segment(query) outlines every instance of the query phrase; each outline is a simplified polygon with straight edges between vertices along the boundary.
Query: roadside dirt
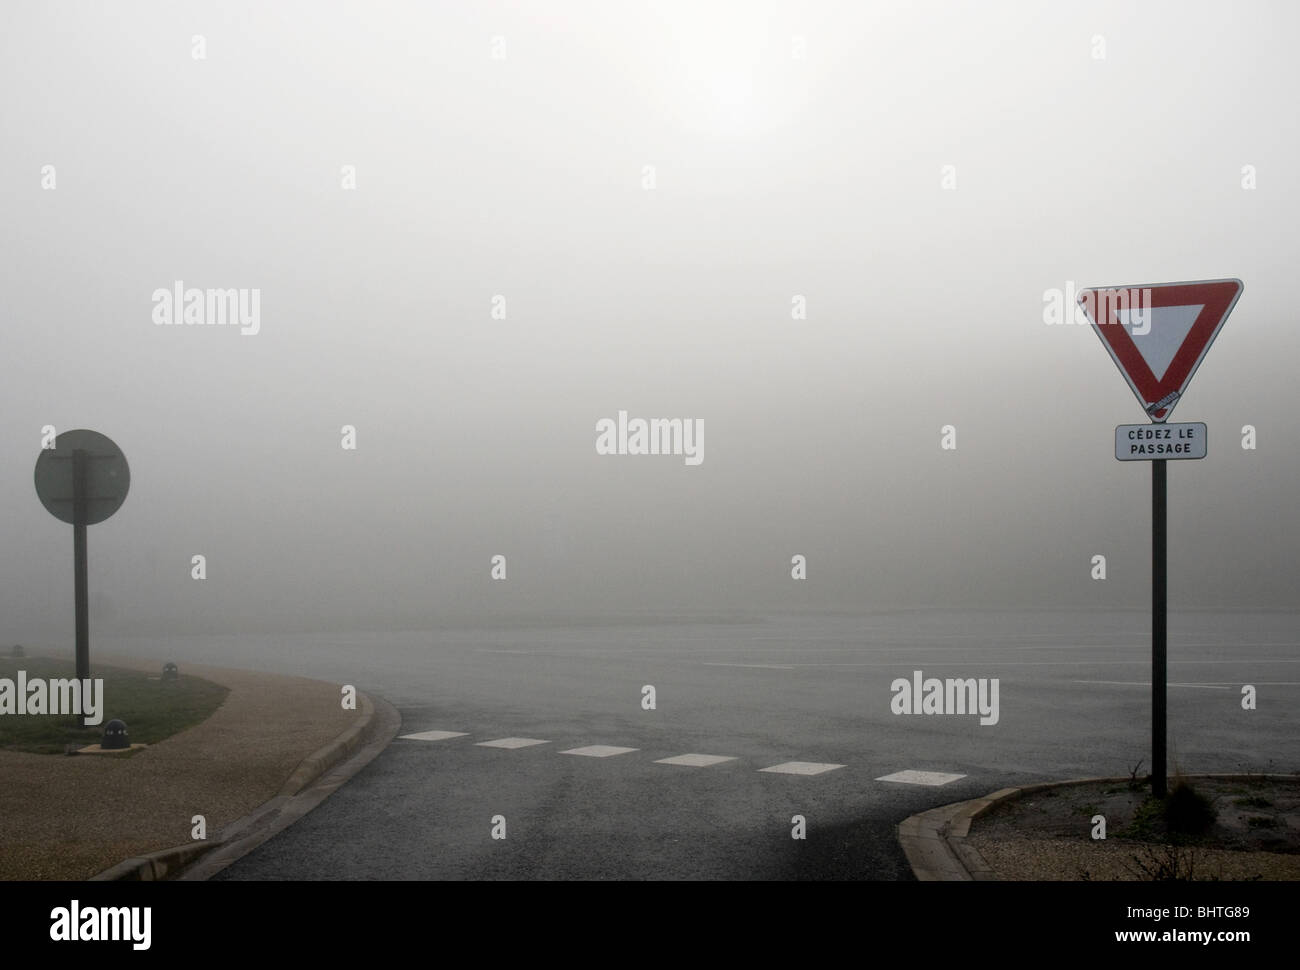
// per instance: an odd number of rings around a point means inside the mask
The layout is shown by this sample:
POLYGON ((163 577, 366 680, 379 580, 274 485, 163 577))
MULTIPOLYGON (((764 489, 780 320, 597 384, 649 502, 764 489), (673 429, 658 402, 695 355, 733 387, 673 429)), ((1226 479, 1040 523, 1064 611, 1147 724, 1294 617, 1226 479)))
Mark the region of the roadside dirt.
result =
POLYGON ((1199 835, 1171 836, 1156 805, 1149 800, 1149 788, 1116 783, 1060 787, 1030 794, 1003 804, 972 823, 967 841, 1002 880, 1300 880, 1300 777, 1293 781, 1189 778, 1194 790, 1205 797, 1218 815, 1211 826, 1199 835), (1104 816, 1106 839, 1093 838, 1098 816, 1104 816))

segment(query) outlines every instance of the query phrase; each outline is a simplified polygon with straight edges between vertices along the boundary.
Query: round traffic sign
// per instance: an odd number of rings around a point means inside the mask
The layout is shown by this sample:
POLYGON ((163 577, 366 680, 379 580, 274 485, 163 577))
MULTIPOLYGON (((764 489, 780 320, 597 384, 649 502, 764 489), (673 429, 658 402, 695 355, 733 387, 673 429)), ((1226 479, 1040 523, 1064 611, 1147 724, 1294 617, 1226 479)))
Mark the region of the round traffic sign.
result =
POLYGON ((80 460, 84 468, 85 500, 85 524, 99 523, 113 515, 123 503, 129 489, 130 473, 124 454, 112 440, 98 432, 80 429, 67 431, 57 436, 53 448, 43 449, 36 463, 34 477, 37 494, 45 508, 54 516, 67 523, 75 523, 74 469, 80 460))

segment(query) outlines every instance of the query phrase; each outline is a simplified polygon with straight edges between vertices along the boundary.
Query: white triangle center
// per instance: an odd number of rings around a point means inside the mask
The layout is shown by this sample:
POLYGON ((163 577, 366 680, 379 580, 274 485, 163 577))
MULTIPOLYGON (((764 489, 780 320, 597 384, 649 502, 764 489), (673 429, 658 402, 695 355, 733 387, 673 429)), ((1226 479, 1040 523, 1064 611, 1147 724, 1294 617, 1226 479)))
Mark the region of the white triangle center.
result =
POLYGON ((1204 304, 1196 304, 1136 309, 1117 309, 1115 312, 1120 322, 1133 340, 1136 347, 1157 380, 1162 380, 1170 364, 1204 308, 1204 304))

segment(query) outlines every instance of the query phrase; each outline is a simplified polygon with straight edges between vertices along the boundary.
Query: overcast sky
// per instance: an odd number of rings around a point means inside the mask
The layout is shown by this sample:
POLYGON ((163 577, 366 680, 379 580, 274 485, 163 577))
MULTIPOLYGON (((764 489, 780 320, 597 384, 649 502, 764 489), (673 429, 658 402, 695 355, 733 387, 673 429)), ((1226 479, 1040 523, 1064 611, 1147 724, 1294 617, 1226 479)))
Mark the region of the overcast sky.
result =
POLYGON ((96 429, 118 442, 131 465, 131 493, 116 516, 89 529, 93 630, 397 627, 524 614, 954 607, 1146 606, 1149 596, 1150 466, 1114 460, 1113 426, 1146 417, 1090 327, 1044 323, 1044 292, 1076 286, 1240 277, 1246 289, 1172 420, 1208 423, 1209 458, 1169 464, 1170 606, 1296 608, 1300 564, 1296 360, 1298 10, 1294 3, 324 3, 5 3, 0 9, 0 510, 0 640, 72 634, 72 529, 43 510, 32 485, 43 427, 96 429), (596 423, 618 414, 703 421, 704 458, 596 454, 596 423), (156 325, 154 291, 183 286, 259 291, 259 327, 156 325), (807 556, 807 581, 790 578, 794 554, 807 556), (1107 580, 1091 579, 1093 555, 1107 556, 1107 580), (207 556, 207 579, 191 579, 193 555, 207 556), (490 579, 495 554, 507 557, 507 580, 490 579), (956 450, 941 449, 942 426, 956 427, 956 450), (1257 428, 1257 448, 1240 447, 1245 424, 1257 428), (356 427, 356 450, 342 448, 343 425, 356 427))

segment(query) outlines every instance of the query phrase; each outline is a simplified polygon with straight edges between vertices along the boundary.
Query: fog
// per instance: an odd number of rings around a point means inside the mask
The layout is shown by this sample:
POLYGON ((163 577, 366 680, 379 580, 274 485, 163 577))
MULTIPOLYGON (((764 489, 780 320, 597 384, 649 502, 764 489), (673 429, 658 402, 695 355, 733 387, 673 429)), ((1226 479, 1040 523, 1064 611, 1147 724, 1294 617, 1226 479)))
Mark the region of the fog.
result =
POLYGON ((1169 465, 1171 608, 1297 608, 1297 524, 1296 324, 1298 9, 1290 4, 1099 3, 1074 12, 1045 4, 309 3, 6 4, 0 16, 0 308, 0 640, 72 636, 72 529, 43 510, 32 483, 45 426, 108 434, 130 461, 132 488, 120 512, 89 530, 92 632, 391 629, 525 617, 961 608, 1144 608, 1150 595, 1150 467, 1113 458, 1113 427, 1145 416, 1091 327, 1044 323, 1045 292, 1067 287, 1240 277, 1246 289, 1172 419, 1209 425, 1209 457, 1169 465), (597 421, 628 415, 702 421, 703 457, 597 454, 597 421), (259 291, 258 328, 157 323, 154 292, 186 287, 259 291), (792 580, 792 556, 806 556, 807 580, 792 580), (506 579, 491 578, 494 555, 506 556, 506 579), (206 579, 192 579, 193 556, 206 556, 206 579))

